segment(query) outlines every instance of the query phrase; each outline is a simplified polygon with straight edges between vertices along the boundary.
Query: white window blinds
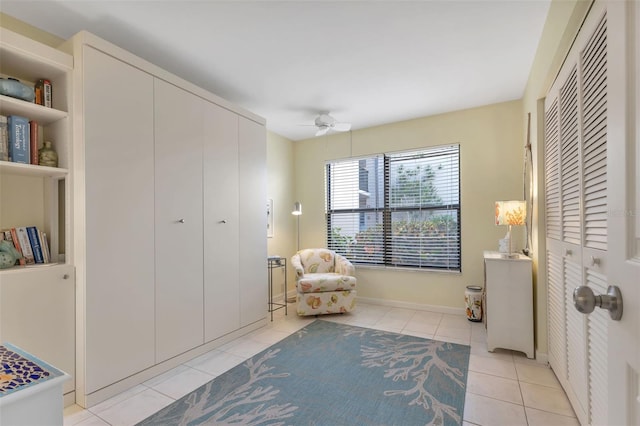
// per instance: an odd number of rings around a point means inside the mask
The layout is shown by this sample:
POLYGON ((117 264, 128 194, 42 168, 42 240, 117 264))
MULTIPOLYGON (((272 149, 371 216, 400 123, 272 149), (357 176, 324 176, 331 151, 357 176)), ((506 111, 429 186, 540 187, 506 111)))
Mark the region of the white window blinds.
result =
POLYGON ((327 197, 327 235, 329 247, 346 256, 355 263, 385 265, 404 267, 460 270, 460 216, 459 145, 454 145, 423 150, 372 156, 366 158, 345 160, 328 163, 326 167, 327 197))

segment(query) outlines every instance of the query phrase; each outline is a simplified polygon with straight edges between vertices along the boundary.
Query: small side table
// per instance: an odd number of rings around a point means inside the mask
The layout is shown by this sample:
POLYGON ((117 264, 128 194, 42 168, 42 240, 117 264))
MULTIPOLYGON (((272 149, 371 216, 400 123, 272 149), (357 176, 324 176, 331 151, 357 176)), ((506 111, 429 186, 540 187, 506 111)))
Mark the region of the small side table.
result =
POLYGON ((279 309, 285 308, 285 315, 288 315, 287 308, 286 296, 287 282, 287 269, 286 258, 268 258, 268 267, 269 271, 268 278, 268 293, 269 297, 268 304, 268 311, 271 315, 271 321, 273 321, 273 312, 279 309), (273 270, 283 268, 284 274, 284 286, 285 290, 284 299, 284 303, 278 303, 273 301, 273 270))
POLYGON ((31 354, 26 352, 19 348, 8 343, 2 343, 0 347, 0 424, 16 426, 45 425, 63 425, 63 383, 71 377, 67 374, 50 365, 31 354))

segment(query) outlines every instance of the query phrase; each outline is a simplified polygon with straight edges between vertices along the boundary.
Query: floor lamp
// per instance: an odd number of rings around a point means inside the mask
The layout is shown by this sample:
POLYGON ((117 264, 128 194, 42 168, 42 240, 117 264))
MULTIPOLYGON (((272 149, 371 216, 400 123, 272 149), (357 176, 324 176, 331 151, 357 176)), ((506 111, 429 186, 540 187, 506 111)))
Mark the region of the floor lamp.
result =
POLYGON ((302 207, 301 202, 295 202, 294 205, 294 210, 292 211, 292 215, 297 216, 297 251, 301 250, 300 249, 300 217, 302 214, 302 207))
MULTIPOLYGON (((295 216, 296 216, 297 222, 297 251, 301 250, 300 249, 300 217, 302 214, 302 207, 301 202, 296 201, 294 204, 294 210, 290 213, 295 216)), ((292 303, 296 302, 296 297, 295 296, 293 297, 287 298, 287 303, 292 303)))

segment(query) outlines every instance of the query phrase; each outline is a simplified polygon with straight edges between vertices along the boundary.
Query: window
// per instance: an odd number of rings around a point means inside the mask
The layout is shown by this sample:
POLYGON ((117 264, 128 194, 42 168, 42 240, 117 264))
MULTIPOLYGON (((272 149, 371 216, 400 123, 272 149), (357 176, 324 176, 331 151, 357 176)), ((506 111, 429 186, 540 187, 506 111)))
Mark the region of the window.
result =
POLYGON ((343 160, 327 163, 326 167, 327 207, 327 239, 329 248, 344 255, 356 264, 383 265, 402 267, 461 271, 459 157, 459 144, 416 151, 376 155, 364 158, 343 160))

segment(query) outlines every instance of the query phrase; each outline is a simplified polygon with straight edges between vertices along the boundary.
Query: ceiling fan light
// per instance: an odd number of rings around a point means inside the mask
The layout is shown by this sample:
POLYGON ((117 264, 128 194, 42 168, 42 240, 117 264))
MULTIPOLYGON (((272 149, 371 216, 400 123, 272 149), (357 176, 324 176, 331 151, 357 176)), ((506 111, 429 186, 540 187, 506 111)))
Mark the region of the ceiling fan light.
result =
POLYGON ((320 136, 324 135, 329 131, 330 127, 328 126, 319 126, 319 128, 315 135, 316 136, 320 136))
POLYGON ((333 127, 335 131, 347 131, 351 130, 351 123, 335 123, 333 127))

